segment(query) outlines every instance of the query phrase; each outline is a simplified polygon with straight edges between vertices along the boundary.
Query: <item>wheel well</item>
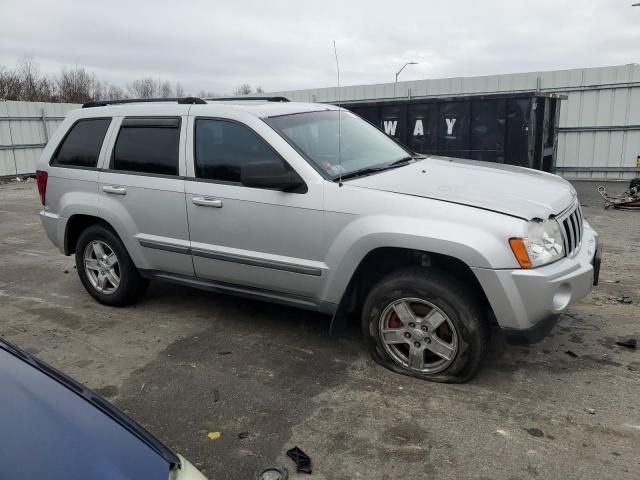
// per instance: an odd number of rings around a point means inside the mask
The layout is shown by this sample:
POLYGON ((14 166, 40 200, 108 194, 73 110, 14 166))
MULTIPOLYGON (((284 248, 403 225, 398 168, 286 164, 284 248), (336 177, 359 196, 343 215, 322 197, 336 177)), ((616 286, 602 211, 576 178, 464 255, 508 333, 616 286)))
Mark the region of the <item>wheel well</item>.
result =
POLYGON ((462 261, 454 257, 441 254, 411 249, 388 247, 382 247, 369 252, 357 267, 349 283, 338 308, 337 315, 354 316, 359 318, 362 306, 370 290, 384 277, 393 271, 410 266, 422 266, 426 268, 436 268, 448 272, 469 285, 478 293, 479 297, 490 315, 491 310, 488 300, 478 280, 469 267, 462 261))
POLYGON ((78 214, 71 216, 67 222, 65 237, 64 251, 66 255, 74 254, 77 242, 80 235, 85 229, 92 225, 101 224, 113 230, 110 224, 102 219, 94 216, 78 214))

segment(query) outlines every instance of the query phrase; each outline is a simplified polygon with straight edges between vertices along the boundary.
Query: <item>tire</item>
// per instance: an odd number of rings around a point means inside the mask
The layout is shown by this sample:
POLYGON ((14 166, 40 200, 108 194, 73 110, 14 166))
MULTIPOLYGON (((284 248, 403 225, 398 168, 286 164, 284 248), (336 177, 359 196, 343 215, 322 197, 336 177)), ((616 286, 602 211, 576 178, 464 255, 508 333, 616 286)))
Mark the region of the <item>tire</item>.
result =
POLYGON ((120 307, 129 305, 137 301, 144 293, 148 287, 149 281, 141 277, 135 266, 131 260, 123 244, 114 231, 105 226, 97 224, 88 227, 79 236, 75 250, 76 269, 83 285, 89 294, 100 303, 111 306, 120 307), (115 263, 111 265, 114 257, 111 255, 115 255, 115 263), (102 257, 102 264, 97 258, 102 257), (105 255, 98 255, 100 251, 105 255))
POLYGON ((381 365, 395 372, 435 382, 450 383, 462 383, 471 380, 479 369, 487 347, 489 334, 488 327, 480 302, 470 286, 444 271, 420 267, 410 267, 392 273, 380 280, 369 293, 364 304, 362 315, 362 331, 372 358, 381 365))

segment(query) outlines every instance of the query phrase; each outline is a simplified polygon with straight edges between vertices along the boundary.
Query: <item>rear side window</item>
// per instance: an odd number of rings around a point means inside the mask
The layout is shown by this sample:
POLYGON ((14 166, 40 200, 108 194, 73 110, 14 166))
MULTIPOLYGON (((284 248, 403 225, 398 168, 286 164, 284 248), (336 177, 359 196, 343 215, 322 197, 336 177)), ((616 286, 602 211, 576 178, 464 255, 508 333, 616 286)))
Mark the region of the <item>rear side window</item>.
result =
POLYGON ((124 118, 114 148, 111 165, 111 169, 124 171, 168 175, 178 175, 179 167, 179 148, 180 118, 156 118, 152 119, 138 118, 124 118))
POLYGON ((50 165, 80 167, 96 167, 99 155, 106 133, 111 121, 111 118, 101 118, 97 119, 89 119, 81 120, 74 124, 64 139, 57 151, 50 165))
POLYGON ((232 122, 222 120, 198 119, 195 125, 195 165, 196 177, 199 178, 239 183, 241 179, 241 168, 243 164, 268 160, 279 161, 286 165, 284 161, 252 130, 242 125, 232 122))

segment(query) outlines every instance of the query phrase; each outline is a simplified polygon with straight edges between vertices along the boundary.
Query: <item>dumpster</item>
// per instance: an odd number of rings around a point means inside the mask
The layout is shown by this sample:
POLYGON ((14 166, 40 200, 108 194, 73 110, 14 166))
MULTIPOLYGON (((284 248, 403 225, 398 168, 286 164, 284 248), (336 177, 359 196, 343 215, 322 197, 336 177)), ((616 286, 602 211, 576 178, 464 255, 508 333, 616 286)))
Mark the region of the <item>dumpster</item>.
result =
POLYGON ((525 92, 516 94, 480 95, 440 98, 419 98, 341 103, 341 105, 367 120, 415 152, 509 164, 551 172, 555 170, 560 106, 560 101, 567 96, 534 92, 525 92))

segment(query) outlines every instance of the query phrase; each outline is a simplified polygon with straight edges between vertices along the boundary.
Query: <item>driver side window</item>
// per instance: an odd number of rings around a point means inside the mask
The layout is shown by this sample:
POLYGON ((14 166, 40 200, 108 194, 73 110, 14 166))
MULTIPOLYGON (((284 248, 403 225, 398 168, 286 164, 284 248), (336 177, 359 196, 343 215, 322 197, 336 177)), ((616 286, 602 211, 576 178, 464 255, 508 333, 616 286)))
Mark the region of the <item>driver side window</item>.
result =
POLYGON ((195 126, 195 174, 197 178, 228 182, 241 183, 241 166, 247 163, 266 161, 273 161, 280 162, 287 168, 285 161, 254 132, 246 126, 231 121, 208 119, 196 119, 195 126))

